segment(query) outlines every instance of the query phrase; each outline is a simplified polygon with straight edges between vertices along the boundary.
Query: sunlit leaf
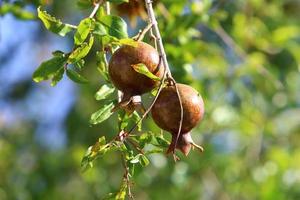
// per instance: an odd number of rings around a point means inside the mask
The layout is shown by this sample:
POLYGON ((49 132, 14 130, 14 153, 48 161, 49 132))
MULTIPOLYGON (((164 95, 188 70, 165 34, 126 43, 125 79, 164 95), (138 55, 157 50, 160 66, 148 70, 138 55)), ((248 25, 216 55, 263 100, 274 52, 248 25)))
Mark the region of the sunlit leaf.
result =
POLYGON ((96 22, 95 25, 93 32, 93 34, 100 36, 103 36, 108 34, 107 28, 102 24, 100 22, 96 22))
POLYGON ((46 12, 41 10, 41 7, 38 7, 37 12, 38 10, 38 16, 41 20, 47 29, 54 33, 59 34, 57 35, 65 36, 68 32, 72 31, 73 27, 71 25, 62 23, 62 22, 54 17, 53 17, 46 12))
POLYGON ((79 70, 82 70, 85 64, 85 63, 84 59, 80 59, 80 60, 74 63, 74 67, 79 70))
POLYGON ((103 84, 105 85, 102 85, 100 89, 99 89, 95 95, 95 99, 97 100, 101 100, 106 99, 106 97, 113 93, 115 90, 116 89, 112 86, 107 84, 103 84))
POLYGON ((91 30, 93 29, 94 25, 94 20, 91 18, 84 18, 80 23, 77 28, 77 30, 74 36, 74 39, 75 45, 79 45, 83 43, 88 36, 91 30))
POLYGON ((103 16, 100 20, 100 23, 104 25, 107 29, 108 30, 108 34, 115 37, 119 39, 123 38, 127 38, 128 37, 127 30, 127 25, 125 21, 120 17, 119 16, 105 15, 107 16, 103 16))
POLYGON ((148 159, 145 155, 141 154, 140 158, 139 158, 141 166, 145 167, 146 166, 150 164, 148 163, 150 163, 148 159))
POLYGON ((58 71, 66 64, 66 59, 67 58, 58 56, 59 57, 53 57, 52 59, 45 61, 37 68, 33 74, 33 79, 35 82, 39 82, 45 80, 47 80, 53 77, 56 73, 58 71))
POLYGON ((126 39, 122 39, 118 40, 118 44, 122 45, 126 45, 130 46, 137 47, 138 43, 138 42, 130 38, 124 38, 126 39))
POLYGON ((51 82, 51 86, 55 86, 63 77, 65 71, 64 67, 61 67, 54 75, 51 82))
POLYGON ((77 62, 81 59, 85 57, 89 52, 94 42, 94 37, 91 36, 89 40, 89 43, 83 42, 85 43, 83 43, 71 53, 69 57, 68 62, 73 63, 77 62))
POLYGON ((126 178, 123 178, 122 184, 118 193, 116 194, 115 199, 116 200, 125 200, 126 198, 127 188, 128 186, 126 178))
POLYGON ((104 79, 108 82, 110 82, 109 76, 108 73, 108 66, 105 52, 101 51, 102 52, 98 51, 96 54, 97 68, 97 69, 104 79))
POLYGON ((112 101, 111 103, 104 105, 96 112, 92 114, 90 121, 91 124, 98 124, 104 121, 110 117, 113 113, 111 111, 114 106, 114 104, 112 101))

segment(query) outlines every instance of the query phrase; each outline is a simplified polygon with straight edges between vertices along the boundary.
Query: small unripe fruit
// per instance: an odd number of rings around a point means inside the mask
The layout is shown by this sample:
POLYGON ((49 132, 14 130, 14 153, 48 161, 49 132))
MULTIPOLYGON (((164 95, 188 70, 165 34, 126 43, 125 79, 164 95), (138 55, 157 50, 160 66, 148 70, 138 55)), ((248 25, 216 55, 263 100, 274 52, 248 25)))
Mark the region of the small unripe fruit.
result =
POLYGON ((182 84, 177 84, 178 90, 181 98, 183 110, 183 119, 181 131, 177 141, 177 136, 179 128, 180 123, 181 113, 180 103, 177 94, 176 89, 174 85, 165 87, 161 92, 159 96, 152 109, 152 116, 156 124, 161 128, 168 131, 172 134, 172 142, 169 148, 168 152, 173 152, 175 148, 179 149, 186 155, 189 153, 191 146, 196 146, 193 141, 190 135, 190 131, 202 120, 204 113, 204 104, 202 98, 198 92, 190 86, 182 84))
POLYGON ((158 53, 155 48, 146 43, 142 42, 137 42, 137 46, 124 45, 117 50, 112 56, 109 63, 109 73, 111 80, 115 86, 117 88, 123 92, 125 97, 129 97, 142 94, 151 91, 159 82, 151 79, 146 76, 135 71, 132 66, 138 64, 143 63, 148 69, 152 73, 157 76, 161 78, 163 75, 163 67, 159 66, 159 57, 158 53))

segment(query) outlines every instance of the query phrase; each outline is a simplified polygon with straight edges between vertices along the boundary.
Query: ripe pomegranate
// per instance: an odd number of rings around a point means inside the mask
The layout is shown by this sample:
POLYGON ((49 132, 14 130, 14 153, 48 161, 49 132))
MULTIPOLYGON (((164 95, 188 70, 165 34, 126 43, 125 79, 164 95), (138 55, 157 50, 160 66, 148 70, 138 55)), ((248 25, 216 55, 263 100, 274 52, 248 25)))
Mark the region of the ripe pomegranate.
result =
POLYGON ((190 132, 202 119, 204 114, 204 104, 202 99, 200 95, 196 90, 189 86, 184 84, 177 84, 177 85, 182 102, 183 110, 183 121, 181 131, 177 141, 178 130, 179 130, 181 112, 180 103, 177 94, 176 89, 174 85, 167 86, 163 88, 160 94, 151 111, 152 112, 152 116, 156 124, 161 128, 168 131, 172 134, 172 141, 167 153, 174 152, 175 148, 179 149, 187 156, 192 146, 199 148, 202 152, 202 147, 196 145, 193 141, 191 137, 190 132))
POLYGON ((155 48, 146 43, 142 42, 137 42, 137 46, 124 45, 117 50, 112 56, 109 63, 109 69, 108 69, 111 80, 116 87, 124 93, 124 99, 137 95, 140 95, 147 92, 151 91, 159 82, 151 79, 146 76, 135 71, 132 66, 136 64, 143 63, 148 69, 152 73, 157 76, 161 78, 163 75, 163 67, 158 66, 159 64, 159 57, 158 53, 155 48))

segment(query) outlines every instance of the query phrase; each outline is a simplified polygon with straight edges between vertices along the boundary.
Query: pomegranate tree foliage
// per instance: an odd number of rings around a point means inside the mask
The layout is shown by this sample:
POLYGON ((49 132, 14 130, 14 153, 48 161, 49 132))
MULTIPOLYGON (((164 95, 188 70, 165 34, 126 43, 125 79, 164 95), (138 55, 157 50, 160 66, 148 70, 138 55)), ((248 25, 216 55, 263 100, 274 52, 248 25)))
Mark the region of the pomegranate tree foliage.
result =
MULTIPOLYGON (((131 38, 147 24, 142 21, 128 33, 129 22, 115 11, 115 6, 122 1, 111 1, 112 16, 107 14, 102 6, 93 18, 88 17, 94 6, 90 0, 79 0, 75 8, 75 1, 37 1, 3 1, 0 10, 2 15, 10 13, 22 20, 40 19, 42 30, 47 30, 72 42, 73 46, 66 52, 54 49, 51 57, 40 64, 33 75, 33 81, 38 82, 47 80, 52 86, 59 87, 59 81, 65 76, 76 83, 85 84, 79 86, 80 96, 66 120, 66 128, 68 132, 68 144, 65 150, 54 152, 47 152, 44 148, 32 141, 34 122, 24 122, 21 127, 3 129, 6 134, 0 141, 0 158, 7 162, 0 162, 0 170, 8 173, 0 173, 0 198, 13 199, 17 198, 30 199, 99 199, 109 194, 106 198, 125 199, 129 187, 137 199, 300 199, 299 159, 300 155, 299 142, 300 90, 299 57, 299 2, 295 0, 284 1, 240 0, 236 1, 206 0, 199 1, 161 0, 155 10, 172 73, 177 81, 191 85, 201 93, 206 103, 206 115, 202 125, 193 130, 193 137, 205 147, 204 154, 193 153, 187 158, 180 156, 182 161, 174 163, 172 159, 163 154, 168 146, 170 138, 168 134, 162 134, 149 117, 140 124, 128 143, 122 141, 123 134, 142 117, 135 111, 131 118, 123 111, 113 114, 111 110, 117 102, 117 92, 110 82, 107 72, 107 49, 113 51, 123 44, 136 45, 131 38), (34 167, 24 171, 16 164, 29 154, 35 161, 34 167), (69 24, 64 18, 69 15, 75 15, 82 18, 76 25, 69 24), (26 8, 28 4, 36 8, 38 12, 34 13, 26 8), (82 170, 87 172, 80 174, 78 170, 80 161, 82 170), (15 134, 16 130, 23 134, 15 134)), ((149 94, 143 97, 146 104, 154 97, 149 94)), ((150 39, 146 36, 145 41, 151 43, 150 39)))

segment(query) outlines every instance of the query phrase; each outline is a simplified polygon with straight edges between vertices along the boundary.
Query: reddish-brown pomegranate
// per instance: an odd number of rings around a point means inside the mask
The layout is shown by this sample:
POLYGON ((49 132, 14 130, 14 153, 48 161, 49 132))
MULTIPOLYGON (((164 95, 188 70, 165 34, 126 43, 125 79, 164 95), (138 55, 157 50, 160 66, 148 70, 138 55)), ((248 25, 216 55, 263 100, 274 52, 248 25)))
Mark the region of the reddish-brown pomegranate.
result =
POLYGON ((133 46, 125 45, 119 48, 112 56, 109 63, 109 74, 112 81, 116 88, 120 90, 124 93, 124 97, 129 97, 142 94, 151 91, 159 82, 151 79, 146 76, 135 71, 132 66, 141 63, 143 63, 148 69, 151 72, 155 75, 161 78, 163 75, 163 67, 159 66, 159 57, 158 53, 156 49, 146 43, 142 42, 137 42, 137 46, 133 46))
POLYGON ((191 137, 190 132, 201 120, 204 114, 204 104, 202 99, 200 95, 196 90, 191 87, 187 85, 181 84, 177 84, 177 85, 182 102, 183 110, 183 121, 181 131, 177 141, 178 130, 179 130, 181 112, 180 105, 175 86, 173 85, 165 87, 161 92, 159 96, 152 109, 152 116, 156 124, 161 128, 168 131, 172 134, 172 141, 170 146, 167 152, 174 152, 174 149, 177 148, 182 151, 187 156, 192 146, 199 147, 202 151, 202 147, 197 146, 193 141, 191 137))

